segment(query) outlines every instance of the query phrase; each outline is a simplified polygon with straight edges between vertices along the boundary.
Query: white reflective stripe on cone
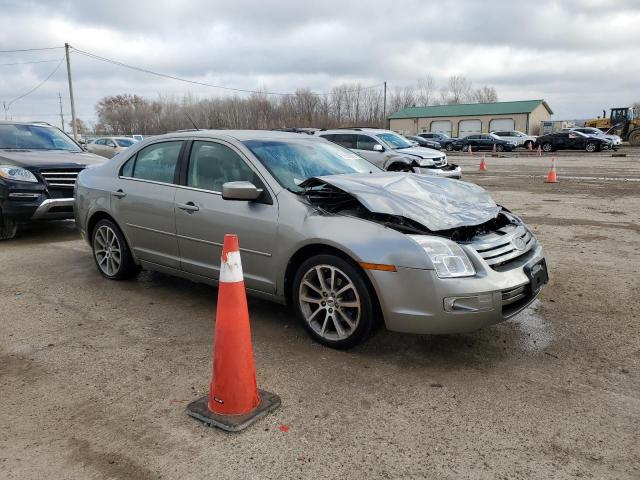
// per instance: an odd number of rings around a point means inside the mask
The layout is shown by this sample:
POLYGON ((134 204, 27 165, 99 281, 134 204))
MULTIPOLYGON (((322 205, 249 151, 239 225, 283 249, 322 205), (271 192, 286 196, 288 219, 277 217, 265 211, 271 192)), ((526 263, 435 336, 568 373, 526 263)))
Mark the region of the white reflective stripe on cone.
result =
POLYGON ((223 282, 230 283, 243 281, 243 274, 241 262, 240 251, 228 252, 226 256, 226 261, 222 258, 219 282, 223 282))

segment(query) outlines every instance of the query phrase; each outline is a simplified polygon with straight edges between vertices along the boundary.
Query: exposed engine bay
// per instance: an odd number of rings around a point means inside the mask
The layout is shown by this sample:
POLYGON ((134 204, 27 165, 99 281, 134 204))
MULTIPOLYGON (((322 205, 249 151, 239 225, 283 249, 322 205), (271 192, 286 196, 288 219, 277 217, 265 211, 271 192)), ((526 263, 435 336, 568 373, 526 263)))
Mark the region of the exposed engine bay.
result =
MULTIPOLYGON (((373 211, 358 198, 358 192, 350 193, 334 185, 334 177, 311 178, 300 185, 305 189, 303 193, 309 203, 327 213, 348 215, 376 222, 386 227, 408 234, 420 234, 441 236, 462 243, 470 242, 475 238, 491 233, 500 234, 505 227, 521 225, 521 221, 506 209, 495 204, 495 214, 490 218, 475 224, 464 224, 447 228, 431 229, 419 218, 410 218, 403 214, 402 208, 398 213, 390 213, 378 211, 373 211), (332 183, 326 182, 330 178, 332 183)), ((439 215, 455 215, 455 213, 440 211, 439 215)), ((469 211, 464 211, 464 219, 470 218, 469 211)), ((414 202, 410 202, 410 211, 417 206, 414 202)), ((445 222, 429 222, 439 225, 445 222)), ((485 214, 486 208, 483 208, 481 213, 485 214)), ((441 183, 442 179, 437 179, 437 183, 441 183)), ((412 176, 412 174, 398 174, 412 176)), ((440 198, 440 204, 444 200, 440 198)))

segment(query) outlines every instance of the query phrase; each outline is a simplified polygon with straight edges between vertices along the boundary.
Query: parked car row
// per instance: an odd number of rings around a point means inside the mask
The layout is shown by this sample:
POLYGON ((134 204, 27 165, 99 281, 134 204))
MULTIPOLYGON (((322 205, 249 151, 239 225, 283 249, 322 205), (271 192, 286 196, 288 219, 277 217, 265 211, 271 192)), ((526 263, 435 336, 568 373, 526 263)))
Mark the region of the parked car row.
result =
POLYGON ((72 139, 54 127, 36 124, 0 122, 0 231, 4 239, 14 235, 16 221, 73 217, 91 248, 97 270, 110 281, 132 278, 143 268, 216 285, 223 235, 232 232, 239 234, 245 283, 248 293, 293 306, 309 334, 320 343, 336 348, 348 348, 366 339, 379 318, 389 330, 416 333, 449 333, 470 331, 511 318, 533 301, 549 278, 542 247, 522 220, 494 202, 482 187, 448 178, 460 173, 459 167, 448 165, 444 153, 414 145, 391 131, 372 129, 326 130, 313 135, 268 131, 186 131, 157 136, 135 144, 108 160, 82 150, 72 139))

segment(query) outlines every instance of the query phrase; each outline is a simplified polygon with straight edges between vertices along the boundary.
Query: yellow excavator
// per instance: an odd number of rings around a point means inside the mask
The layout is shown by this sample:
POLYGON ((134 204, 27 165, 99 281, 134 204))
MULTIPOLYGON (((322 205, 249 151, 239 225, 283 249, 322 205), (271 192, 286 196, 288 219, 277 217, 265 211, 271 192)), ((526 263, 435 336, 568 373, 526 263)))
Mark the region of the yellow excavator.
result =
POLYGON ((612 108, 610 111, 610 116, 606 118, 606 111, 603 111, 603 117, 589 120, 585 122, 585 127, 594 127, 612 134, 616 134, 620 136, 623 141, 628 141, 632 145, 640 145, 640 118, 634 118, 634 112, 632 108, 627 107, 621 108, 612 108))

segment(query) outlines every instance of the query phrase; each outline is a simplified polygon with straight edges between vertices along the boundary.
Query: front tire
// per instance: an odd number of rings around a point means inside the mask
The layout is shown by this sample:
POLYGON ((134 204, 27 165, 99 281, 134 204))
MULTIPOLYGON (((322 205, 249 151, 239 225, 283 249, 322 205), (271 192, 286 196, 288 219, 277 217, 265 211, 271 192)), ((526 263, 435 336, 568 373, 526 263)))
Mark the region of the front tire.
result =
POLYGON ((585 150, 590 153, 592 153, 596 151, 598 147, 597 146, 594 142, 590 142, 586 144, 585 150))
POLYGON ((452 143, 447 143, 445 146, 445 150, 448 152, 450 152, 454 150, 454 147, 452 143))
POLYGON ((402 172, 413 173, 413 169, 408 165, 404 164, 399 164, 395 163, 397 164, 392 164, 388 169, 388 171, 393 172, 402 172))
POLYGON ((547 142, 544 142, 541 147, 543 151, 548 153, 552 151, 553 150, 553 146, 551 143, 547 142))
POLYGON ((16 236, 17 230, 17 223, 13 219, 5 217, 0 214, 0 240, 8 240, 12 239, 16 236))
POLYGON ((304 327, 312 338, 322 344, 337 349, 348 349, 360 343, 368 337, 375 323, 375 316, 374 300, 361 271, 351 263, 337 256, 328 254, 320 254, 306 260, 298 269, 294 278, 293 287, 294 302, 304 327))
POLYGON ((111 280, 123 280, 131 278, 137 275, 140 271, 140 267, 134 261, 124 236, 118 226, 112 220, 104 219, 98 222, 95 226, 92 233, 92 243, 93 255, 97 268, 103 276, 111 280))
POLYGON ((504 145, 500 144, 496 145, 496 151, 499 152, 503 152, 505 149, 504 145))

